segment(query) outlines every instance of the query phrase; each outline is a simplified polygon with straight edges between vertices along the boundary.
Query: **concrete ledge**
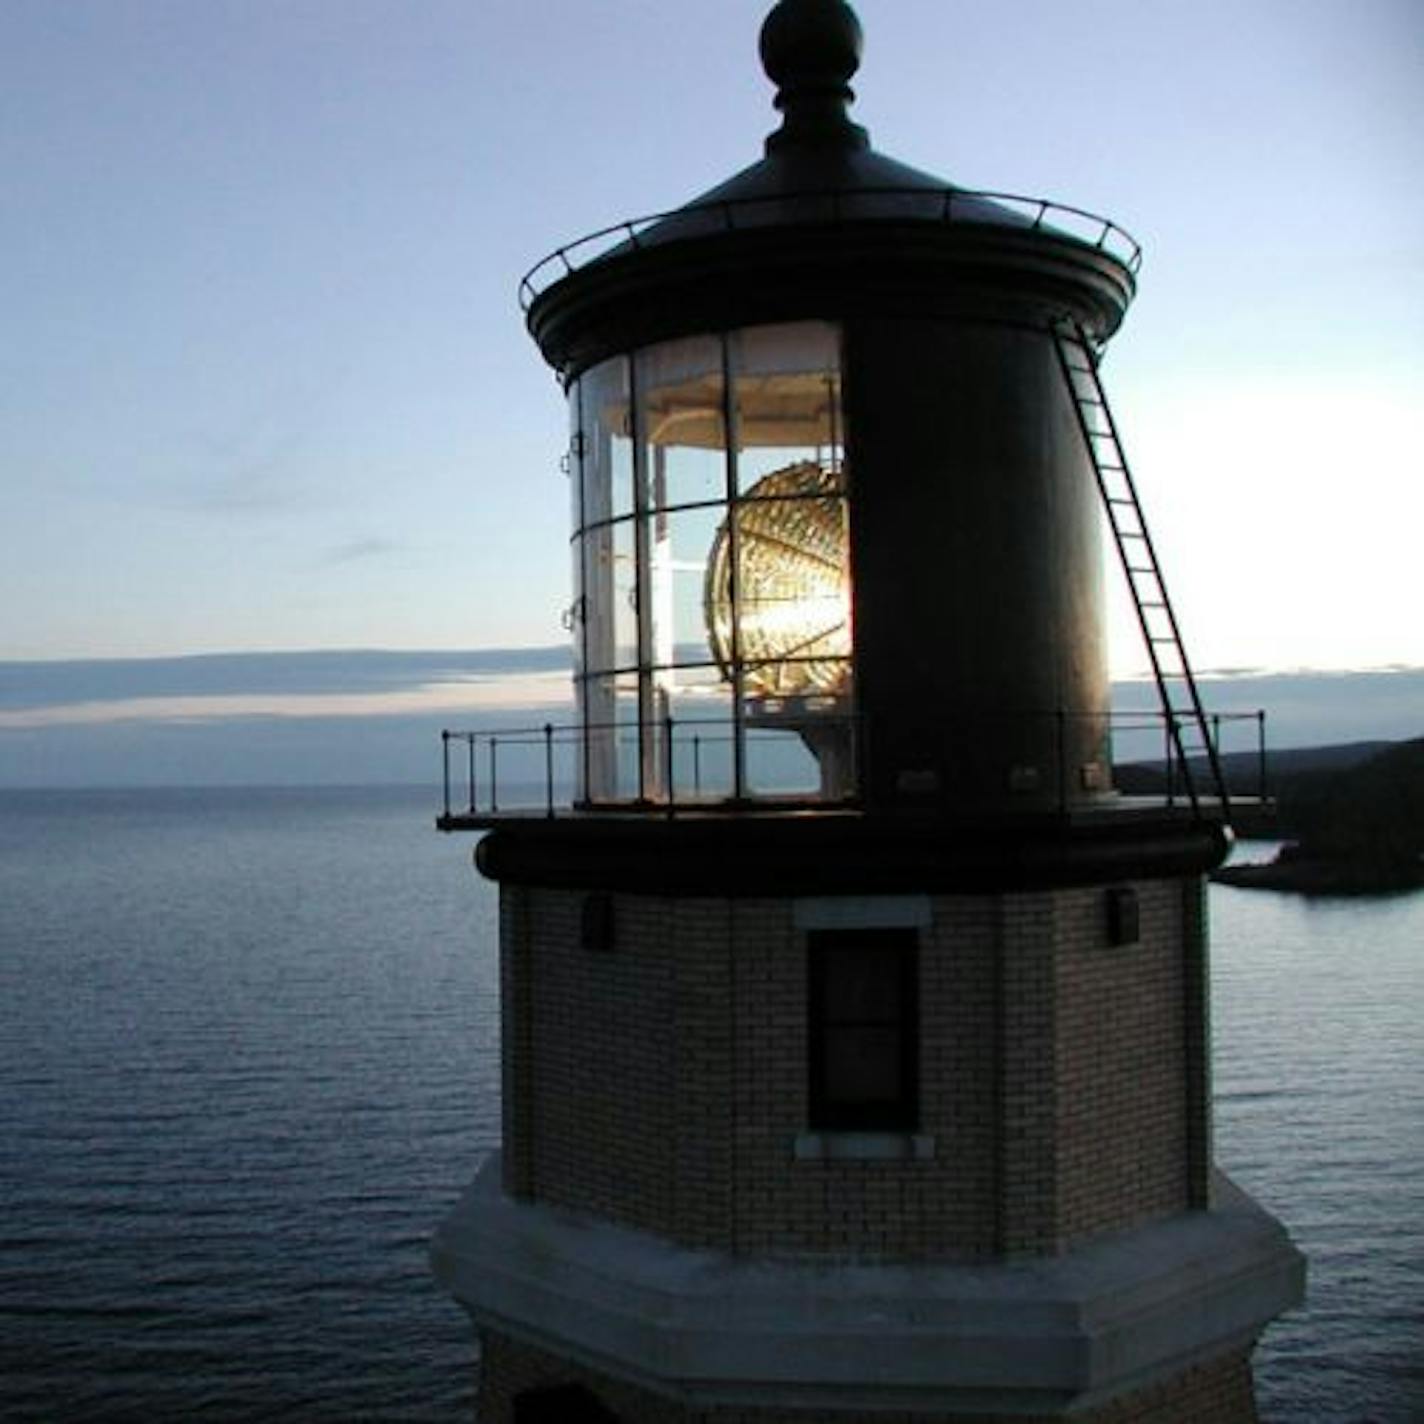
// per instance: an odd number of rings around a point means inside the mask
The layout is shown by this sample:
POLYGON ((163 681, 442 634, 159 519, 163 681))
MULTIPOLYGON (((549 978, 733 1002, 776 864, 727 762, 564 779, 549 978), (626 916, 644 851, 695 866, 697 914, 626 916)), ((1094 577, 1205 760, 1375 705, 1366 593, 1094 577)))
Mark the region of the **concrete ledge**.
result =
POLYGON ((793 1156, 796 1161, 931 1161, 935 1158, 936 1140, 932 1134, 876 1132, 822 1131, 797 1134, 793 1142, 793 1156))
POLYGON ((431 1253, 435 1271, 478 1324, 690 1404, 879 1407, 1016 1414, 1086 1408, 1229 1351, 1247 1348, 1265 1324, 1302 1297, 1305 1264, 1278 1223, 1222 1178, 1211 1211, 1188 1213, 1087 1246, 1065 1257, 982 1264, 847 1264, 738 1258, 674 1246, 656 1237, 503 1197, 497 1157, 490 1159, 437 1234, 431 1253))

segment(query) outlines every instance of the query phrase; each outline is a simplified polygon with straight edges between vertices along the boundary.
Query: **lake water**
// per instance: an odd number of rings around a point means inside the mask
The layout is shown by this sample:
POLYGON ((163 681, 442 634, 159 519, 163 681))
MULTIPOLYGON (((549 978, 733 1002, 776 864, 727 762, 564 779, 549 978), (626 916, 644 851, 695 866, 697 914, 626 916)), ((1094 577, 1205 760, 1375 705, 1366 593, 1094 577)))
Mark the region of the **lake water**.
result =
MULTIPOLYGON (((427 1239, 498 1135, 495 894, 470 871, 471 840, 432 832, 433 798, 404 790, 0 793, 0 1415, 7 1421, 334 1420, 468 1420, 473 1398, 470 1330, 427 1273, 427 1239)), ((1312 1261, 1310 1304, 1271 1329, 1256 1359, 1263 1414, 1280 1424, 1404 1424, 1424 1418, 1424 1091, 1418 1050, 1424 1006, 1424 897, 1321 903, 1219 888, 1213 891, 1218 1160, 1287 1222, 1312 1261)))

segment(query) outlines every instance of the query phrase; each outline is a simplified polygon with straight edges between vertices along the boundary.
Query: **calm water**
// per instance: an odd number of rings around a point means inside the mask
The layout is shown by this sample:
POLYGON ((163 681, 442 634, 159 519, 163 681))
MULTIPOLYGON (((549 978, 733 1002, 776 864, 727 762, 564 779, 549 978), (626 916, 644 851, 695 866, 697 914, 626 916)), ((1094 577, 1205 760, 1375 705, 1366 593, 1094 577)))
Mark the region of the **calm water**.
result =
MULTIPOLYGON (((1415 1424, 1424 1421, 1424 1003, 1424 892, 1370 900, 1310 899, 1213 886, 1214 1010, 1217 1159, 1231 1174, 1286 1222, 1311 1265, 1307 1304, 1271 1328, 1257 1356, 1257 1376, 1265 1418, 1302 1424, 1415 1424)), ((1265 858, 1258 848, 1246 846, 1247 858, 1265 858)))
MULTIPOLYGON (((429 1235, 498 1133, 494 895, 469 869, 470 840, 433 834, 430 798, 401 791, 0 793, 0 1341, 0 1416, 7 1421, 468 1419, 472 1397, 470 1336, 462 1314, 432 1284, 424 1259, 429 1235)), ((1273 1329, 1257 1359, 1265 1414, 1280 1424, 1403 1424, 1424 1418, 1424 1143, 1418 1024, 1424 1011, 1424 895, 1372 902, 1314 902, 1214 890, 1219 1159, 1288 1221, 1312 1260, 1311 1304, 1273 1329)))

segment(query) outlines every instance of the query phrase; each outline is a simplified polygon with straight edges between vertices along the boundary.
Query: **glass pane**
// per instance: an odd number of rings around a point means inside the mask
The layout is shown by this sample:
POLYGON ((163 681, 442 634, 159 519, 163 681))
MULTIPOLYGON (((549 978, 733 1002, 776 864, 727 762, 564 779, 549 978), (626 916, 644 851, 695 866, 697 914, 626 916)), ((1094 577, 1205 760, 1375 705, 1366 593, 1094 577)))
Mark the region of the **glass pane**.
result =
POLYGON ((818 1123, 837 1128, 905 1128, 915 1121, 917 1012, 914 972, 915 931, 895 927, 860 930, 812 932, 808 937, 811 1024, 813 1116, 818 1123))
POLYGON ((810 462, 828 470, 839 470, 842 462, 842 423, 839 387, 839 348, 837 328, 825 323, 801 323, 746 329, 730 336, 737 443, 738 492, 749 493, 763 476, 797 463, 810 462))
POLYGON ((581 399, 582 381, 576 381, 571 387, 569 393, 569 409, 570 423, 569 444, 565 457, 565 464, 569 478, 570 530, 576 533, 584 527, 583 502, 582 497, 583 463, 581 452, 584 447, 582 403, 581 399))
POLYGON ((629 517, 611 526, 612 588, 613 666, 621 669, 635 667, 638 660, 637 615, 637 564, 634 520, 629 517))
POLYGON ((573 600, 565 617, 570 637, 573 668, 573 673, 576 679, 586 668, 585 646, 587 622, 584 610, 585 579, 583 569, 584 539, 576 534, 571 544, 571 584, 573 591, 573 600))
POLYGON ((734 795, 736 786, 731 691, 716 665, 708 664, 698 667, 680 667, 668 679, 667 708, 673 718, 673 795, 678 802, 725 799, 734 795))
POLYGON ((584 731, 584 751, 580 761, 578 783, 578 800, 596 800, 610 797, 615 782, 612 751, 613 743, 610 726, 613 712, 607 679, 580 678, 574 683, 580 724, 584 731))
POLYGON ((783 696, 838 692, 834 681, 850 652, 848 540, 842 460, 837 331, 825 323, 803 323, 738 331, 731 338, 737 419, 739 503, 734 538, 719 553, 718 596, 735 599, 736 632, 749 695, 783 696), (812 665, 819 659, 837 660, 822 670, 812 665))
POLYGON ((633 512, 633 471, 629 363, 625 357, 616 357, 592 369, 580 380, 583 442, 583 515, 586 525, 633 512))
POLYGON ((723 521, 724 506, 712 506, 657 513, 649 518, 650 663, 655 669, 690 664, 702 665, 715 661, 709 638, 705 603, 708 558, 723 521))
POLYGON ((782 725, 769 724, 766 720, 749 718, 744 726, 746 794, 754 796, 813 798, 821 795, 822 779, 818 760, 804 736, 806 722, 803 717, 782 725))
POLYGON ((827 1099, 844 1107, 898 1102, 902 1095, 902 1041, 897 1027, 857 1026, 828 1027, 825 1038, 824 1089, 827 1099))
POLYGON ((569 485, 571 545, 571 601, 565 620, 570 637, 574 674, 576 679, 585 667, 585 652, 584 645, 586 622, 584 613, 585 581, 583 565, 584 546, 580 531, 583 527, 582 506, 582 462, 578 452, 582 448, 581 426, 582 420, 580 383, 576 381, 569 390, 570 440, 565 462, 569 485))
MULTIPOLYGON (((837 474, 803 463, 762 479, 759 497, 738 506, 736 523, 740 654, 748 693, 778 697, 839 693, 850 645, 850 614, 845 511, 837 474), (825 497, 798 497, 825 490, 825 497)), ((719 578, 730 596, 730 570, 719 567, 719 578)), ((724 596, 720 586, 713 599, 724 596)))
POLYGON ((726 499, 726 456, 722 343, 717 337, 701 337, 660 344, 638 355, 639 431, 642 438, 652 507, 663 508, 726 499))
POLYGON ((613 527, 605 524, 591 529, 580 542, 582 549, 581 567, 583 592, 578 611, 584 622, 584 665, 588 672, 608 672, 617 665, 615 623, 613 527))
POLYGON ((886 936, 883 932, 866 940, 851 934, 824 935, 815 952, 822 956, 823 1010, 827 1023, 898 1024, 902 1012, 903 948, 895 935, 886 936))
POLYGON ((597 802, 633 800, 639 793, 639 756, 636 676, 624 676, 588 678, 580 685, 580 699, 585 731, 585 780, 587 800, 597 802))
MULTIPOLYGON (((626 585, 616 527, 609 524, 615 505, 629 505, 632 495, 632 443, 629 435, 628 360, 621 357, 606 361, 583 376, 571 390, 571 419, 574 427, 570 458, 574 528, 587 531, 575 544, 576 599, 573 615, 575 637, 582 633, 582 657, 576 657, 576 666, 589 675, 608 673, 632 658, 626 585)), ((606 694, 589 690, 583 697, 583 714, 589 723, 610 720, 606 694)), ((607 776, 593 767, 605 753, 590 753, 589 796, 609 795, 607 776)))
POLYGON ((591 530, 580 542, 582 551, 580 566, 583 584, 583 600, 580 609, 584 622, 584 643, 585 665, 589 671, 598 672, 611 669, 614 665, 612 621, 612 534, 608 525, 591 530))

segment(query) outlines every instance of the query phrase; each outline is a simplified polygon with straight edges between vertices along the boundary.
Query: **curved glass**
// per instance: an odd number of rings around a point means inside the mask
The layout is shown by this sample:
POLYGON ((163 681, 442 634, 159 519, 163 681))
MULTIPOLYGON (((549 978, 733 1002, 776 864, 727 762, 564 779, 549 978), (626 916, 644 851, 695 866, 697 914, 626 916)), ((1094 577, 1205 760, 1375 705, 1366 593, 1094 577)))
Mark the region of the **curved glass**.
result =
POLYGON ((850 597, 838 330, 826 323, 794 323, 666 342, 600 364, 571 387, 573 435, 576 676, 584 735, 582 800, 592 803, 775 797, 841 799, 854 795, 850 597))
POLYGON ((704 615, 717 663, 729 679, 735 676, 739 651, 743 684, 748 693, 765 697, 839 695, 845 687, 850 649, 849 589, 846 574, 845 503, 840 472, 813 461, 799 461, 761 477, 718 530, 706 571, 704 615))

